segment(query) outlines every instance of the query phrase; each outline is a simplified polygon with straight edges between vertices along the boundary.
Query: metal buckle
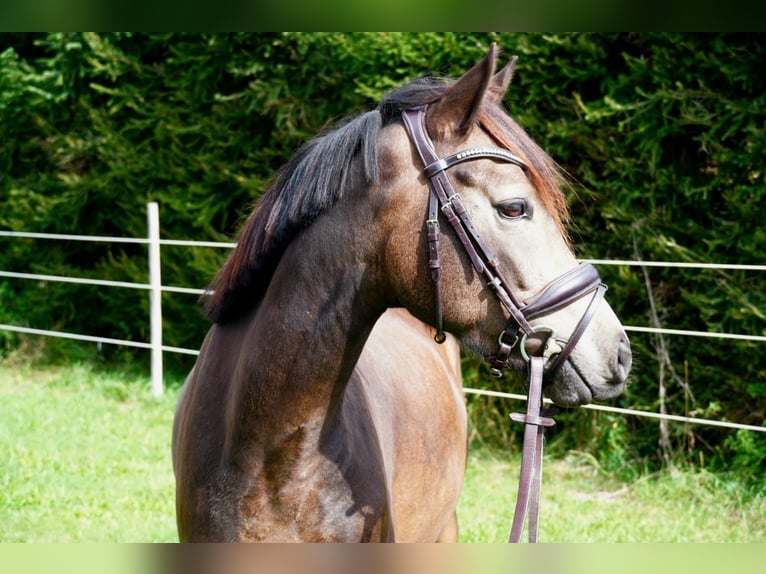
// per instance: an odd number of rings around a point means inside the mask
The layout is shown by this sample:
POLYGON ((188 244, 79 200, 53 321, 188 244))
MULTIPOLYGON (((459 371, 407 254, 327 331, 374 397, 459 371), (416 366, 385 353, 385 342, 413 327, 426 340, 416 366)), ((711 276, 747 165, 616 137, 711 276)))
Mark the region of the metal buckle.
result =
MULTIPOLYGON (((544 359, 546 365, 554 354, 561 353, 563 349, 556 339, 557 332, 553 327, 545 325, 536 325, 531 327, 533 334, 548 331, 549 335, 544 344, 543 351, 541 355, 544 359)), ((526 362, 530 362, 530 357, 526 349, 526 343, 529 337, 529 333, 525 333, 521 338, 520 351, 522 357, 526 362)))
POLYGON ((447 200, 442 204, 440 208, 443 214, 447 215, 447 210, 454 209, 454 205, 453 200, 457 199, 460 203, 462 200, 458 193, 454 193, 454 194, 445 199, 447 200))
POLYGON ((497 354, 490 369, 490 375, 497 378, 502 377, 502 370, 507 364, 510 357, 511 353, 521 338, 517 333, 510 333, 506 330, 503 330, 498 337, 498 341, 499 349, 497 354), (506 340, 506 336, 513 336, 513 341, 506 340))
POLYGON ((500 334, 498 338, 498 344, 500 347, 507 346, 512 350, 519 341, 520 339, 518 333, 513 333, 513 342, 508 342, 505 338, 506 336, 511 335, 507 330, 503 330, 500 334))

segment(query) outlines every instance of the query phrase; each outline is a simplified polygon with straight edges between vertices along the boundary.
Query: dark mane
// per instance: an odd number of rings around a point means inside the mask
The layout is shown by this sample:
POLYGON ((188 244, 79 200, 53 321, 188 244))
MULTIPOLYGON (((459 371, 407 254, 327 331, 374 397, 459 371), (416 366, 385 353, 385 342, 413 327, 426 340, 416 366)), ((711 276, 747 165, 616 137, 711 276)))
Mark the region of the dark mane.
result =
MULTIPOLYGON (((368 184, 377 182, 377 137, 382 128, 392 123, 401 121, 401 113, 406 109, 431 103, 441 98, 453 81, 448 79, 420 78, 405 85, 385 97, 376 109, 352 118, 308 141, 277 173, 271 186, 259 201, 243 227, 236 247, 209 287, 212 292, 204 302, 204 314, 213 322, 222 324, 237 319, 262 298, 285 249, 296 236, 319 216, 338 202, 358 180, 360 172, 368 184)), ((559 187, 561 179, 554 163, 499 106, 490 106, 480 118, 482 126, 503 146, 518 154, 529 162, 534 183, 540 191, 543 201, 552 214, 566 214, 566 203, 559 187)))

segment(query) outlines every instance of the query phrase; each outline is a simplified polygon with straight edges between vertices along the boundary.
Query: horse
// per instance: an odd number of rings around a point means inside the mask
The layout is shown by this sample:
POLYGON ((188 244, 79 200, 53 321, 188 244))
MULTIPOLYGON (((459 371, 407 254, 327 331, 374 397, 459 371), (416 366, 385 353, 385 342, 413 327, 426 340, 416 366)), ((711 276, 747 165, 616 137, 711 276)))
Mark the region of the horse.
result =
POLYGON ((545 392, 557 405, 570 406, 616 397, 623 391, 631 362, 630 344, 621 323, 606 302, 595 268, 577 263, 567 233, 569 218, 560 168, 507 113, 502 103, 513 74, 516 57, 496 73, 498 49, 493 43, 485 57, 457 79, 420 77, 389 93, 375 108, 327 129, 305 143, 279 172, 242 227, 236 248, 214 278, 203 309, 212 324, 179 396, 173 427, 173 464, 176 481, 176 517, 180 541, 350 542, 355 541, 458 541, 457 506, 467 459, 466 415, 460 370, 461 347, 486 358, 494 367, 524 369, 526 355, 547 353, 545 392))

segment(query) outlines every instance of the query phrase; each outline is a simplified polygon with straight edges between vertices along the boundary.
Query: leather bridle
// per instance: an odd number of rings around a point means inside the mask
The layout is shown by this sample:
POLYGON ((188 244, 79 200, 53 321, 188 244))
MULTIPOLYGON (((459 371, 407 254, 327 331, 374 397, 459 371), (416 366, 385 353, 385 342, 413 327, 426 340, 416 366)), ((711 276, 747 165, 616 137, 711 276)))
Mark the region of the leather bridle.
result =
POLYGON ((542 388, 544 379, 550 380, 567 359, 589 324, 607 288, 592 264, 581 264, 558 277, 525 303, 514 295, 510 283, 501 273, 498 262, 473 224, 470 216, 447 176, 447 170, 457 164, 478 159, 491 159, 515 164, 527 173, 528 168, 522 159, 505 149, 497 147, 474 147, 440 158, 427 131, 425 120, 427 105, 403 111, 404 124, 424 165, 424 173, 430 180, 429 202, 426 223, 430 268, 436 296, 436 342, 444 342, 441 284, 441 264, 439 254, 440 228, 440 212, 451 225, 477 272, 496 295, 510 316, 498 339, 499 348, 492 362, 491 373, 498 377, 509 364, 513 350, 518 346, 522 357, 529 363, 527 414, 512 414, 511 419, 525 423, 519 490, 510 541, 520 542, 526 515, 529 511, 529 542, 536 542, 542 458, 543 428, 555 424, 542 409, 542 388), (554 329, 543 325, 531 325, 532 320, 552 313, 591 293, 593 297, 568 340, 560 340, 554 329), (548 336, 539 355, 529 356, 526 346, 527 339, 547 332, 548 336))

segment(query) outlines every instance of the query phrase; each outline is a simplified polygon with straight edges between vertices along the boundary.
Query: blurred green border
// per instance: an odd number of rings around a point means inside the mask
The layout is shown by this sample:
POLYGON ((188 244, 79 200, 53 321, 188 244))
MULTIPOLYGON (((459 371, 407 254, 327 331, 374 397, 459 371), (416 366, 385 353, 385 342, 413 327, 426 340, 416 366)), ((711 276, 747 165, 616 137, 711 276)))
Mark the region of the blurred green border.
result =
POLYGON ((252 546, 230 545, 191 546, 169 545, 0 545, 0 571, 9 574, 56 572, 87 574, 142 574, 155 573, 214 574, 266 573, 283 574, 301 573, 324 574, 402 574, 432 572, 443 574, 545 573, 578 574, 645 574, 678 573, 709 574, 736 571, 740 574, 761 573, 766 545, 666 545, 658 544, 636 545, 521 545, 274 545, 252 546))
POLYGON ((762 19, 751 10, 738 9, 729 3, 690 3, 679 0, 665 1, 660 11, 635 0, 517 0, 460 2, 453 0, 409 2, 404 0, 370 3, 348 0, 318 2, 311 0, 257 0, 208 3, 194 1, 181 4, 140 0, 108 2, 101 0, 4 0, 0 5, 0 31, 105 31, 130 30, 225 31, 244 30, 255 31, 343 29, 349 31, 425 31, 446 30, 475 31, 483 30, 508 31, 562 31, 667 30, 668 26, 681 31, 736 30, 763 30, 762 19))

